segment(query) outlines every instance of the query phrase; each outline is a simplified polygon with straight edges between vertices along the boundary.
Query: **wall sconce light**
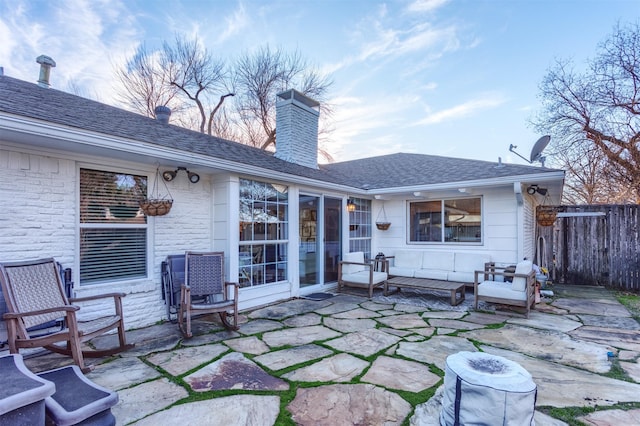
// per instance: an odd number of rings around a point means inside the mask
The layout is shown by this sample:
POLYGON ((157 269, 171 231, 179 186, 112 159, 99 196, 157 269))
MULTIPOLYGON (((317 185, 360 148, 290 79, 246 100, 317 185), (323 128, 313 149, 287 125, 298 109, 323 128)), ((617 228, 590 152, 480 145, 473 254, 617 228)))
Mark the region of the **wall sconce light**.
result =
POLYGON ((347 204, 347 211, 350 212, 355 212, 357 207, 356 204, 351 201, 351 199, 348 199, 347 204))
POLYGON ((535 193, 539 193, 539 194, 544 196, 547 194, 548 190, 545 188, 539 188, 538 185, 532 185, 527 188, 527 193, 531 195, 534 195, 535 193))
POLYGON ((183 170, 187 173, 188 178, 190 182, 195 184, 195 183, 199 182, 200 178, 201 177, 197 174, 189 171, 184 167, 179 167, 174 171, 168 170, 163 172, 162 175, 163 179, 168 182, 172 181, 177 175, 178 171, 183 170))

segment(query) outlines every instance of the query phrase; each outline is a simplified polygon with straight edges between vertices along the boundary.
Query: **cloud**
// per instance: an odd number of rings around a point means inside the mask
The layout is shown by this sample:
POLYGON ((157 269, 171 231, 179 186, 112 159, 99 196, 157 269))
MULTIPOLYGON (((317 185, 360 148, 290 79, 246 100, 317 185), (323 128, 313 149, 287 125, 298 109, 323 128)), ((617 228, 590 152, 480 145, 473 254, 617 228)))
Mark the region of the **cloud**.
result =
POLYGON ((447 4, 451 0, 416 0, 408 5, 407 10, 414 12, 432 12, 438 9, 447 4))
POLYGON ((216 43, 220 44, 224 42, 234 36, 239 34, 242 30, 248 26, 250 19, 244 6, 245 5, 240 2, 238 8, 229 16, 224 19, 226 25, 223 29, 219 37, 217 38, 216 43))
POLYGON ((141 31, 135 16, 122 1, 102 0, 98 1, 64 0, 66 1, 19 3, 19 7, 0 7, 0 37, 3 41, 0 51, 0 63, 5 66, 5 74, 28 81, 36 82, 40 70, 34 59, 41 54, 49 56, 57 63, 51 74, 52 88, 73 92, 112 104, 116 101, 114 68, 123 66, 127 57, 135 51, 141 38, 141 31))
POLYGON ((348 159, 390 153, 398 150, 395 145, 398 141, 393 134, 389 134, 387 129, 402 126, 407 110, 414 110, 418 97, 414 95, 383 98, 342 97, 331 99, 330 103, 334 106, 333 115, 333 121, 335 129, 331 135, 331 140, 326 143, 326 147, 337 161, 344 161, 348 159))
POLYGON ((487 97, 470 100, 459 105, 433 113, 429 113, 427 116, 415 123, 415 125, 427 125, 438 124, 442 122, 454 120, 472 115, 481 110, 492 109, 505 103, 505 100, 501 96, 491 95, 487 97))

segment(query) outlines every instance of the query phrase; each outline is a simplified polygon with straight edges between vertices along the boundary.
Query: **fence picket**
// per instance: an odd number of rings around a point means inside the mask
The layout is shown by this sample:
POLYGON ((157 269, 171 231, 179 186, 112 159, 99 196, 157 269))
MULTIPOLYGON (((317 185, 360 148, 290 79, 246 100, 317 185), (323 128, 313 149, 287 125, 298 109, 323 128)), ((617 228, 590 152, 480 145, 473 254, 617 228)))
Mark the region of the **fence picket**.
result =
POLYGON ((640 205, 582 205, 580 206, 562 206, 558 209, 569 217, 558 217, 553 227, 545 227, 537 226, 536 237, 544 237, 547 242, 546 253, 538 253, 538 259, 552 270, 552 278, 556 281, 569 284, 600 285, 629 291, 640 292, 640 205), (604 216, 571 216, 571 213, 604 213, 604 216))

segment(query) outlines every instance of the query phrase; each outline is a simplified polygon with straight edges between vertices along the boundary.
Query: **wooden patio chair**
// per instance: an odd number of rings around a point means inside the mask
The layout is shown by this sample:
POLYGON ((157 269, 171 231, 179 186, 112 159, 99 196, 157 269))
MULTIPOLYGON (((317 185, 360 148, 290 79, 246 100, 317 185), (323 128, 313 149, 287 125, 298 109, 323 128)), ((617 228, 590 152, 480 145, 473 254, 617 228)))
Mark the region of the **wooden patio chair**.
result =
POLYGON ((191 326, 191 318, 195 315, 218 313, 224 326, 230 330, 238 330, 238 283, 225 282, 224 273, 224 252, 186 252, 185 259, 185 284, 181 286, 180 305, 178 319, 179 328, 186 338, 192 337, 191 326), (229 288, 233 288, 233 299, 229 299, 229 288), (233 314, 233 323, 229 322, 228 314, 233 314))
POLYGON ((5 263, 0 263, 0 281, 7 306, 7 312, 2 316, 6 321, 10 353, 17 354, 20 348, 30 348, 43 347, 53 352, 72 356, 75 363, 85 372, 91 369, 85 366, 84 357, 99 357, 108 356, 135 346, 126 343, 121 297, 125 297, 123 293, 112 293, 80 298, 67 298, 63 286, 57 264, 53 258, 47 258, 29 261, 5 263), (81 308, 71 303, 101 299, 110 297, 114 303, 113 314, 85 321, 78 320, 75 313, 81 308), (82 342, 117 328, 118 332, 119 346, 104 350, 82 350, 81 346, 82 342), (58 319, 63 319, 64 328, 50 333, 36 336, 30 331, 58 319), (65 342, 64 346, 58 343, 65 342))
POLYGON ((373 297, 373 289, 376 287, 383 287, 388 278, 388 271, 389 269, 388 260, 384 259, 378 261, 372 260, 364 260, 364 252, 353 252, 344 254, 343 260, 338 263, 338 291, 341 292, 343 287, 358 287, 367 289, 369 298, 373 297), (381 266, 380 271, 375 270, 376 265, 381 266))

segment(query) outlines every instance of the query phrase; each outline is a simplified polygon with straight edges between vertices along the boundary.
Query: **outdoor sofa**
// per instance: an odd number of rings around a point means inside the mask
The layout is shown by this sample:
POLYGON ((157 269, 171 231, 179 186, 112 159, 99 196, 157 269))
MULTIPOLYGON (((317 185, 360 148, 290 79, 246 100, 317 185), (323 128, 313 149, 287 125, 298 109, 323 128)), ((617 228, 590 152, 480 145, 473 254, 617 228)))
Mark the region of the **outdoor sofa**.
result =
POLYGON ((392 260, 389 269, 389 275, 438 280, 461 282, 470 284, 474 283, 474 271, 479 270, 484 270, 485 264, 491 261, 490 255, 482 253, 445 251, 419 250, 398 250, 388 258, 392 260))

